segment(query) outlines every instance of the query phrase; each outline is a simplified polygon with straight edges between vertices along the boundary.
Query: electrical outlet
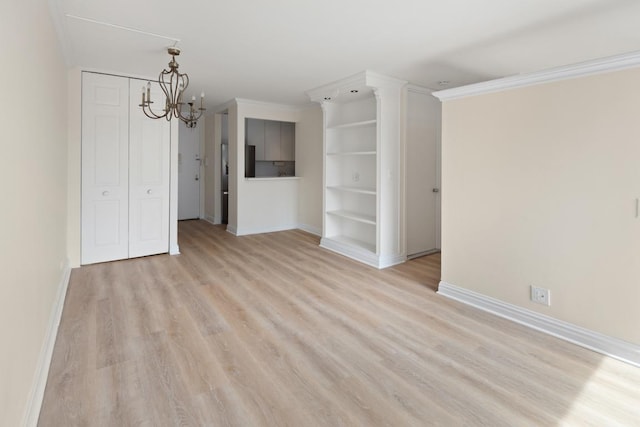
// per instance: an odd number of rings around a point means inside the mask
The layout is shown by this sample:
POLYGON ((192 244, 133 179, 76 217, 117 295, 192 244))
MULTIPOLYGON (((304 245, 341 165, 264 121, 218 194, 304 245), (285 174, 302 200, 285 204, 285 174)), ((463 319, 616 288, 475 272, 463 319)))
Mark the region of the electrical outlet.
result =
POLYGON ((548 289, 538 287, 534 286, 531 286, 531 299, 532 301, 543 305, 550 306, 550 290, 548 289))

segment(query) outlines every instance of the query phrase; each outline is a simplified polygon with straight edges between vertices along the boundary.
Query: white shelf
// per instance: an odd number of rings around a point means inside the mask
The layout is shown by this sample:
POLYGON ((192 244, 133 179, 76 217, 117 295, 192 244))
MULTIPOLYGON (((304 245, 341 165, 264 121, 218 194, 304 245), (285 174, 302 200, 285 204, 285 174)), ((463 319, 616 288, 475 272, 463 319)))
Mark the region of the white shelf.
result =
POLYGON ((367 215, 355 212, 344 210, 334 210, 332 211, 328 211, 325 213, 332 215, 363 223, 372 225, 376 225, 376 220, 375 216, 371 215, 367 215))
POLYGON ((324 177, 323 230, 321 246, 377 268, 384 268, 404 260, 403 248, 397 245, 402 229, 403 209, 380 209, 401 199, 397 186, 375 184, 390 178, 401 179, 403 171, 397 171, 403 155, 397 143, 402 139, 403 126, 402 113, 402 89, 407 82, 366 71, 356 75, 318 88, 308 92, 312 100, 322 103, 325 128, 323 134, 324 177))
POLYGON ((365 127, 373 125, 375 125, 377 122, 376 118, 371 120, 367 120, 354 122, 345 123, 337 125, 327 127, 327 129, 345 129, 350 128, 365 127))
POLYGON ((377 151, 351 151, 349 152, 335 152, 327 153, 328 156, 358 156, 375 155, 377 151))
POLYGON ((339 235, 335 235, 327 238, 339 243, 363 249, 375 255, 376 254, 375 245, 360 240, 345 236, 339 235))
POLYGON ((338 186, 327 186, 327 189, 348 192, 363 194, 374 195, 376 194, 376 189, 374 188, 362 188, 358 187, 338 186))

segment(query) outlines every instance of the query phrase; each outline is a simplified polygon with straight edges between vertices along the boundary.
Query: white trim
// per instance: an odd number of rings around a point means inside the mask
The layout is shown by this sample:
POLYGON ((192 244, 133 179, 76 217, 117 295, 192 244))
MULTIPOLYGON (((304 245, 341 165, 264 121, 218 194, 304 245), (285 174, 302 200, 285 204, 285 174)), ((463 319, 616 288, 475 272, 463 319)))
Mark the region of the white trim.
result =
POLYGON ((208 222, 214 225, 218 225, 221 224, 221 220, 214 217, 215 216, 206 215, 203 219, 207 222, 208 222))
POLYGON ((42 404, 55 343, 61 318, 70 278, 71 270, 69 260, 66 258, 63 268, 56 295, 51 311, 47 329, 38 359, 33 384, 27 402, 21 426, 32 427, 37 426, 39 416, 42 404))
POLYGON ((169 251, 170 255, 179 255, 178 228, 178 164, 179 142, 179 126, 177 120, 170 122, 170 153, 169 206, 169 251))
POLYGON ((437 293, 444 296, 458 301, 551 335, 564 340, 633 365, 640 367, 640 346, 563 321, 511 304, 441 281, 439 285, 437 293))
POLYGON ((441 100, 445 101, 501 91, 538 84, 603 73, 622 70, 640 66, 640 50, 629 53, 563 66, 540 71, 522 74, 439 91, 432 94, 441 100))
POLYGON ((236 236, 240 235, 237 232, 237 228, 233 226, 227 224, 226 231, 236 236))
POLYGON ((297 228, 304 231, 317 236, 321 236, 322 235, 322 231, 320 227, 318 227, 306 224, 301 224, 301 223, 297 225, 297 228))
POLYGON ((327 249, 344 256, 368 265, 375 268, 382 269, 389 267, 406 262, 406 255, 378 255, 365 249, 330 238, 322 237, 320 243, 320 247, 327 249))
POLYGON ((297 223, 292 225, 288 225, 269 227, 245 228, 236 228, 235 233, 236 236, 240 236, 247 235, 267 233, 283 231, 297 229, 297 223))
POLYGON ((436 248, 432 249, 419 252, 412 254, 408 254, 406 257, 407 260, 410 260, 429 255, 435 254, 440 252, 440 249, 436 248))
POLYGON ((379 257, 378 268, 381 269, 387 268, 396 265, 404 263, 406 260, 406 255, 397 255, 387 256, 381 255, 379 257))
POLYGON ((365 70, 350 76, 306 91, 307 96, 313 101, 320 103, 324 102, 327 97, 331 98, 335 98, 342 94, 347 93, 355 87, 360 87, 364 86, 373 87, 377 87, 389 85, 396 85, 401 87, 407 84, 407 81, 384 75, 378 73, 370 70, 365 70))
POLYGON ((318 102, 322 104, 326 97, 334 98, 340 93, 340 88, 355 86, 360 86, 364 85, 365 81, 364 75, 367 73, 364 71, 353 75, 306 91, 307 96, 314 102, 318 102))
POLYGON ((378 258, 376 254, 370 251, 349 244, 345 244, 332 238, 322 237, 320 243, 320 247, 327 249, 347 257, 363 263, 373 267, 378 268, 378 258))
POLYGON ((369 70, 365 70, 365 77, 367 86, 372 86, 376 87, 389 85, 402 87, 408 84, 408 81, 394 77, 389 76, 377 73, 377 72, 369 70))

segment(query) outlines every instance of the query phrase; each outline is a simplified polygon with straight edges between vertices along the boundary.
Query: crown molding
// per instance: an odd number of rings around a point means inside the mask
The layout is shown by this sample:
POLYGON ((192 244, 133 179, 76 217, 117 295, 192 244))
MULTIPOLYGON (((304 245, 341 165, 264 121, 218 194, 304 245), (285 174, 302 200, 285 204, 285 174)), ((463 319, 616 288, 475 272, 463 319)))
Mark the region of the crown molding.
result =
POLYGON ((640 66, 640 50, 629 53, 587 61, 575 64, 534 72, 517 75, 434 92, 433 95, 442 101, 446 101, 490 93, 498 92, 516 88, 580 77, 621 70, 640 66))
POLYGON ((389 87, 404 87, 409 82, 380 74, 370 70, 365 70, 356 74, 321 86, 310 90, 306 91, 307 96, 314 102, 321 103, 328 99, 335 99, 343 95, 349 94, 352 89, 367 90, 389 87))
POLYGON ((342 90, 346 90, 347 87, 357 87, 365 85, 364 72, 360 72, 350 76, 306 91, 307 96, 314 102, 323 102, 325 97, 334 98, 338 96, 342 90))

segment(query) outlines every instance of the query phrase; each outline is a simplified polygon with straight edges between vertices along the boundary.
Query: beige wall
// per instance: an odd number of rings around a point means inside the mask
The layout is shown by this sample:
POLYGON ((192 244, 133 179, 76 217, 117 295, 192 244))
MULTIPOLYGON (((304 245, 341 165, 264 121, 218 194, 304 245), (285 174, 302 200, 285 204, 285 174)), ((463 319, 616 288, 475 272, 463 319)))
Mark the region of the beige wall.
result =
POLYGON ((0 242, 0 340, 2 347, 0 354, 0 425, 15 426, 20 424, 34 379, 37 364, 58 286, 61 280, 66 259, 66 71, 45 1, 28 1, 11 0, 0 3, 0 34, 3 41, 3 60, 4 101, 0 106, 2 130, 0 165, 0 180, 3 184, 2 205, 0 220, 2 227, 0 242))
POLYGON ((640 219, 635 217, 635 200, 640 194, 640 69, 631 69, 445 102, 443 107, 442 264, 442 281, 640 345, 640 219), (529 302, 529 288, 531 284, 551 289, 551 307, 546 307, 529 302))
POLYGON ((322 221, 323 149, 323 119, 322 108, 318 105, 301 111, 299 121, 296 125, 296 175, 300 177, 298 201, 298 224, 304 229, 321 234, 322 230, 322 221))
POLYGON ((81 203, 81 105, 82 71, 78 68, 68 69, 67 80, 67 105, 68 109, 67 126, 68 135, 67 152, 67 251, 71 267, 79 267, 81 258, 81 203))

